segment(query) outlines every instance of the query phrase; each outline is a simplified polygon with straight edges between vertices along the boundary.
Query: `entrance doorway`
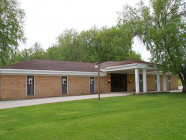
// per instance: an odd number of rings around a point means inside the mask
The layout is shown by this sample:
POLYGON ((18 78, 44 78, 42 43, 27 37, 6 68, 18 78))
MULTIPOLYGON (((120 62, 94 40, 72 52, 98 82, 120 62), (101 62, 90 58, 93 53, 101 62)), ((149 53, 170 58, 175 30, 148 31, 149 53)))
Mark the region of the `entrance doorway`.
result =
POLYGON ((67 76, 62 76, 62 94, 67 94, 67 85, 68 81, 67 80, 67 76))
POLYGON ((111 92, 116 92, 127 91, 127 74, 111 74, 111 92))
POLYGON ((34 95, 34 76, 27 76, 27 95, 34 95))
POLYGON ((95 90, 95 78, 94 77, 90 77, 90 93, 95 93, 94 88, 95 90))

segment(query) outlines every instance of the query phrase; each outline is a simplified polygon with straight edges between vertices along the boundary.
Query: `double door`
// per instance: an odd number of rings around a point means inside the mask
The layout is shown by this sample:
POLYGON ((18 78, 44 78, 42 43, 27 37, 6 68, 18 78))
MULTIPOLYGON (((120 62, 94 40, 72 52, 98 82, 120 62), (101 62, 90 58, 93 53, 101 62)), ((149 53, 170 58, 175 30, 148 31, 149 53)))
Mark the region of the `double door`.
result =
POLYGON ((111 92, 116 92, 127 91, 127 74, 111 74, 111 92))

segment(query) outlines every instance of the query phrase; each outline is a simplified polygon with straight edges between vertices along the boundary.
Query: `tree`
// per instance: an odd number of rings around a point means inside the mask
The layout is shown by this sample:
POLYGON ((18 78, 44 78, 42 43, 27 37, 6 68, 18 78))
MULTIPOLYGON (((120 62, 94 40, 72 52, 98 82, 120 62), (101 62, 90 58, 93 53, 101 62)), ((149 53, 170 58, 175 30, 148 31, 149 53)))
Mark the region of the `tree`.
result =
POLYGON ((38 59, 44 59, 45 52, 41 46, 41 44, 37 42, 33 45, 34 46, 29 49, 33 51, 30 51, 30 53, 29 60, 38 59))
POLYGON ((122 60, 133 60, 131 59, 138 60, 142 60, 141 55, 140 54, 135 52, 136 51, 131 50, 133 51, 131 51, 122 58, 122 60))
POLYGON ((72 29, 68 30, 66 28, 66 31, 65 29, 57 39, 57 43, 53 46, 58 46, 59 48, 59 54, 60 52, 59 57, 62 59, 60 60, 71 61, 80 61, 79 58, 80 49, 78 48, 80 47, 78 41, 78 33, 77 31, 72 29))
POLYGON ((50 47, 46 50, 45 55, 45 59, 52 60, 62 60, 62 58, 60 56, 60 51, 59 47, 55 46, 51 46, 53 47, 50 47))
POLYGON ((15 51, 17 48, 19 44, 19 41, 24 42, 25 42, 24 34, 23 30, 24 20, 25 13, 24 13, 23 9, 20 8, 19 3, 15 0, 1 0, 0 3, 0 65, 2 66, 7 64, 10 51, 15 51))
POLYGON ((173 74, 178 75, 182 82, 183 86, 183 90, 182 92, 186 93, 186 19, 185 21, 186 15, 186 4, 184 0, 150 0, 150 7, 145 6, 142 1, 134 8, 129 6, 125 6, 123 10, 120 14, 118 26, 122 26, 124 28, 129 28, 133 32, 133 36, 138 36, 141 40, 146 46, 147 50, 150 50, 152 57, 152 61, 157 64, 157 67, 162 70, 163 70, 164 74, 170 72, 173 74), (130 27, 133 26, 133 28, 130 27))
POLYGON ((48 49, 46 53, 45 54, 47 59, 60 60, 68 61, 89 62, 94 63, 98 61, 99 59, 101 62, 110 61, 118 61, 130 59, 140 59, 141 61, 141 56, 132 51, 132 42, 133 38, 132 33, 127 30, 122 30, 118 27, 107 28, 105 27, 99 29, 95 26, 89 30, 84 31, 80 32, 80 33, 75 30, 72 29, 68 30, 67 29, 63 31, 61 35, 57 38, 57 43, 48 49), (55 56, 52 55, 55 54, 55 56))
POLYGON ((28 61, 30 57, 33 53, 33 48, 32 47, 28 49, 26 49, 26 48, 21 51, 22 52, 18 51, 15 58, 16 62, 28 61))
POLYGON ((115 27, 111 27, 113 28, 102 28, 102 29, 97 36, 98 39, 99 37, 99 41, 98 44, 99 48, 98 52, 99 54, 99 58, 101 62, 112 61, 119 61, 123 60, 124 57, 128 55, 132 48, 132 43, 131 39, 125 37, 129 34, 128 33, 115 27))

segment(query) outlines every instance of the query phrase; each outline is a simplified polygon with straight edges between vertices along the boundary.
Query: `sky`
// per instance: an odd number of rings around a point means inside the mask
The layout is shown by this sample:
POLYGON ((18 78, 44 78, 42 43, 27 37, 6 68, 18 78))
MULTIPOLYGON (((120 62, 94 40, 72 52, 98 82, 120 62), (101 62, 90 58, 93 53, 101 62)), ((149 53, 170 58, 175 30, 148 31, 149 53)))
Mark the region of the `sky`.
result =
MULTIPOLYGON (((27 38, 26 44, 20 44, 19 49, 21 50, 25 48, 29 48, 34 45, 35 42, 39 42, 42 48, 46 50, 49 47, 56 43, 56 38, 66 29, 74 29, 80 32, 84 30, 88 30, 95 26, 99 28, 106 26, 109 27, 115 26, 117 23, 118 16, 117 12, 121 11, 123 5, 128 4, 134 7, 138 0, 17 0, 20 2, 20 6, 25 12, 26 16, 24 29, 25 33, 25 37, 27 38)), ((134 39, 133 50, 141 54, 143 60, 149 61, 150 54, 145 48, 137 39, 134 39)), ((144 0, 147 5, 149 0, 144 0)))

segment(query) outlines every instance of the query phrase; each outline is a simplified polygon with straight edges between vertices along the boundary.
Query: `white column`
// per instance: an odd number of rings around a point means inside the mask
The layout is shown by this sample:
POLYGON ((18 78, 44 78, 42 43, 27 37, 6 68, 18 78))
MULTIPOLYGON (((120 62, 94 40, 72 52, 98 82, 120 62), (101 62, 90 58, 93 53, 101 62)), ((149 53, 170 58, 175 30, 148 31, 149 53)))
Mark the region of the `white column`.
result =
POLYGON ((163 78, 163 91, 167 91, 166 84, 166 75, 164 75, 163 78))
POLYGON ((135 69, 135 83, 136 93, 139 93, 139 69, 135 69))
POLYGON ((147 88, 146 75, 146 69, 143 69, 143 92, 147 92, 147 88))
POLYGON ((157 72, 157 91, 160 91, 160 75, 158 71, 157 72))

